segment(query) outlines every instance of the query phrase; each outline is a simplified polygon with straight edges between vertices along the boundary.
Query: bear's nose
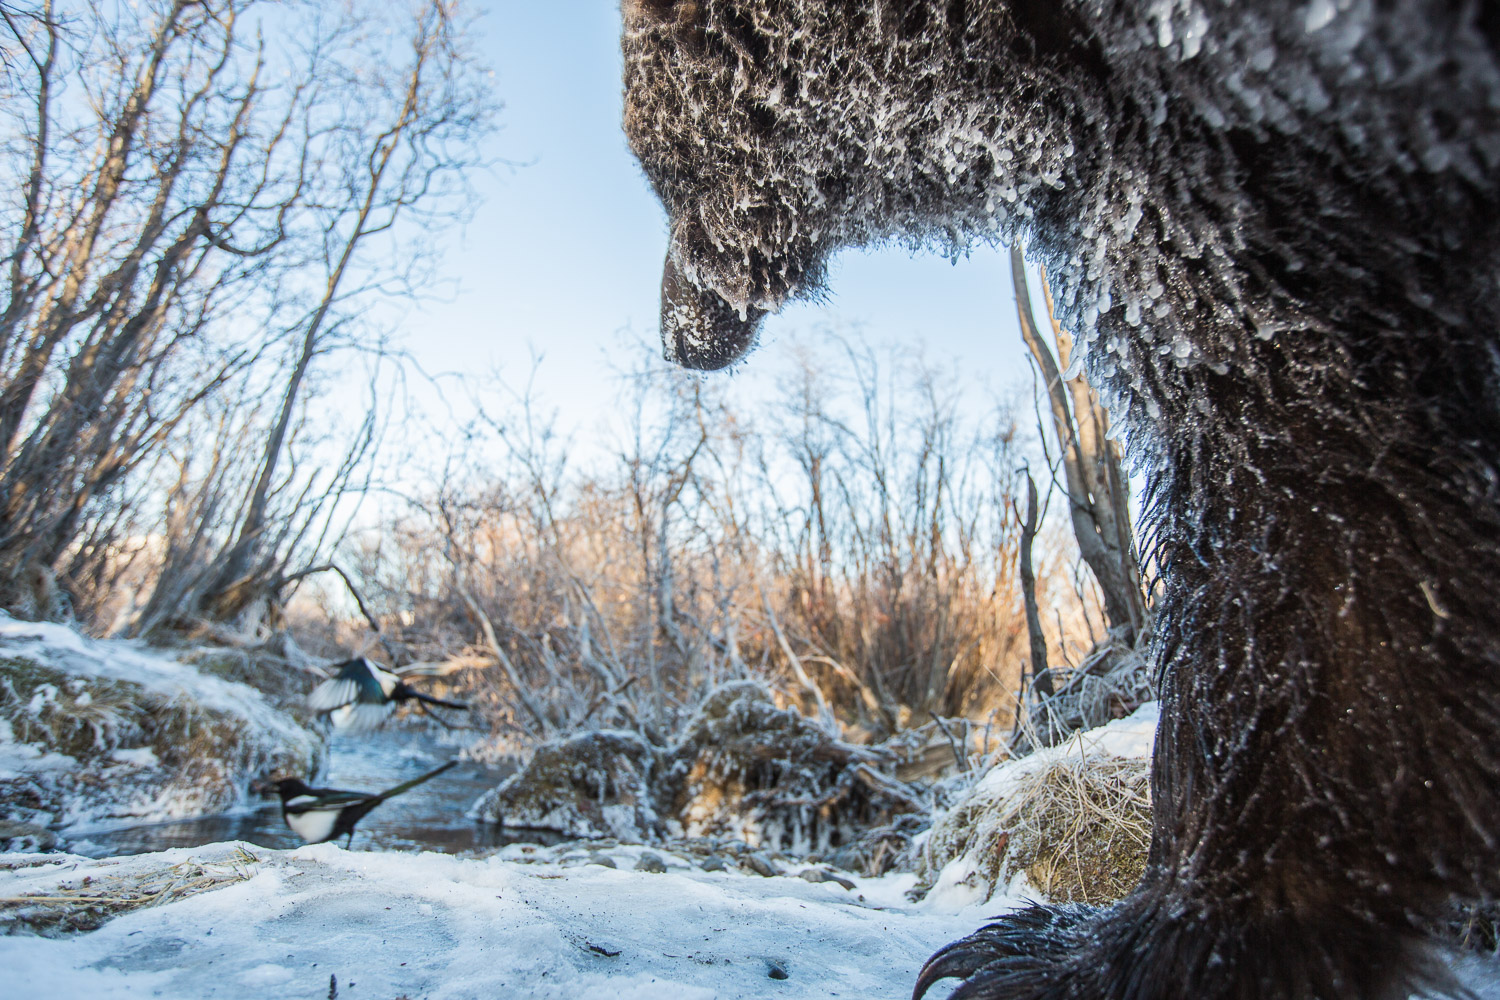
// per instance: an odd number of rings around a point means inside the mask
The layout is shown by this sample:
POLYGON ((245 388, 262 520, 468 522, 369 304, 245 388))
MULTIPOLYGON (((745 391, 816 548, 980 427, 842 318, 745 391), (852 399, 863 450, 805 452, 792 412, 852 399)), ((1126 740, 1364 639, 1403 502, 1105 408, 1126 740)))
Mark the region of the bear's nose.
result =
POLYGON ((707 371, 721 369, 739 359, 754 345, 765 311, 751 306, 742 320, 737 310, 711 289, 701 289, 683 274, 669 255, 663 267, 660 324, 664 356, 668 361, 690 369, 707 371))

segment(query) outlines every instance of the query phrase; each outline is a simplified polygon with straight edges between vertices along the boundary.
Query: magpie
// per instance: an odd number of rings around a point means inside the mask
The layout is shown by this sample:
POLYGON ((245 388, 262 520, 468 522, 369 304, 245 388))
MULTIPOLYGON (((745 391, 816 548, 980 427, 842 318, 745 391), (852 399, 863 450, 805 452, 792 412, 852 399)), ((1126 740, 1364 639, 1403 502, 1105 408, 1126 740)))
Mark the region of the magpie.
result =
POLYGON ((466 704, 438 699, 418 691, 396 674, 381 668, 363 656, 336 665, 338 670, 335 676, 321 683, 308 695, 307 702, 312 709, 321 714, 327 714, 335 730, 361 731, 376 728, 394 713, 397 704, 414 699, 420 707, 431 705, 460 710, 469 708, 466 704))
POLYGON ((454 767, 459 761, 451 760, 433 770, 378 794, 347 790, 310 787, 298 777, 280 779, 270 786, 280 797, 283 818, 288 827, 309 844, 326 842, 347 835, 346 848, 351 844, 356 823, 382 802, 408 791, 454 767))

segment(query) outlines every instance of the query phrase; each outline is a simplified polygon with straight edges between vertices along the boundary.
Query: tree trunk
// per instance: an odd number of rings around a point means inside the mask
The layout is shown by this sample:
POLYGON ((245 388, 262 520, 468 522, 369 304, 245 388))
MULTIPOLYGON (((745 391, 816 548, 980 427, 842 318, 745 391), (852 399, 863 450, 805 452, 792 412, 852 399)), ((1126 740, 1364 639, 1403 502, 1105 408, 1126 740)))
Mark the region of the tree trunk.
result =
MULTIPOLYGON (((1144 623, 1144 605, 1138 568, 1130 538, 1129 517, 1123 506, 1125 492, 1119 460, 1112 443, 1105 438, 1108 417, 1081 376, 1070 383, 1063 380, 1058 361, 1037 328, 1027 285, 1024 260, 1018 248, 1011 248, 1010 257, 1022 337, 1040 368, 1062 454, 1062 465, 1072 527, 1082 556, 1099 585, 1109 626, 1124 629, 1131 644, 1144 623)), ((1065 364, 1071 351, 1071 339, 1053 320, 1053 329, 1065 364)))
POLYGON ((1027 512, 1023 523, 1019 557, 1019 567, 1026 618, 1033 689, 1042 697, 1049 698, 1055 693, 1049 670, 1045 636, 1042 628, 1036 592, 1036 582, 1032 558, 1032 547, 1037 531, 1037 492, 1034 480, 1028 471, 1026 475, 1027 489, 1027 512))

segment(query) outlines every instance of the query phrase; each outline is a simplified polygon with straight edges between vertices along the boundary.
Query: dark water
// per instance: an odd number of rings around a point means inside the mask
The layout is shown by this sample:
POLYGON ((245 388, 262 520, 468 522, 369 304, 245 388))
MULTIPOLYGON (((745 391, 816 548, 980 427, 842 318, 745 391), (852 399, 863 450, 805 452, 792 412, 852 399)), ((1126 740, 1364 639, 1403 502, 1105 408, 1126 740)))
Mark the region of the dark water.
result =
MULTIPOLYGON (((455 767, 420 786, 383 803, 360 821, 353 838, 353 849, 424 850, 454 853, 502 846, 509 843, 542 841, 546 837, 470 820, 464 816, 475 800, 501 782, 511 771, 463 760, 455 767)), ((238 840, 273 849, 294 848, 303 842, 283 824, 277 799, 271 795, 257 809, 177 821, 68 835, 66 849, 89 856, 107 857, 238 840)), ((391 726, 371 734, 332 737, 327 771, 312 783, 318 786, 376 792, 427 772, 458 755, 459 747, 446 744, 423 729, 391 726)))

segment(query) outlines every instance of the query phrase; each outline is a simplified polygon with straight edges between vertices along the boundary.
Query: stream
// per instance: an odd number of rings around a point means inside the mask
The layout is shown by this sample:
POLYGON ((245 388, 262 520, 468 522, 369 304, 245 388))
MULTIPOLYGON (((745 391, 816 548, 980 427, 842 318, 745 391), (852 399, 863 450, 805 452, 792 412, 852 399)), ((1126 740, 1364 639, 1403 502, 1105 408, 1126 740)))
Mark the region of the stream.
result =
MULTIPOLYGON (((359 822, 352 841, 352 849, 424 850, 455 854, 520 842, 554 842, 557 838, 470 820, 465 815, 475 800, 498 784, 513 770, 465 760, 445 773, 381 805, 359 822)), ((283 824, 278 798, 273 795, 227 813, 152 824, 66 832, 67 850, 93 858, 128 855, 235 840, 273 849, 295 848, 303 842, 283 824)), ((312 785, 376 792, 417 776, 456 756, 461 748, 424 729, 392 725, 370 734, 336 735, 330 739, 328 768, 312 785)))

